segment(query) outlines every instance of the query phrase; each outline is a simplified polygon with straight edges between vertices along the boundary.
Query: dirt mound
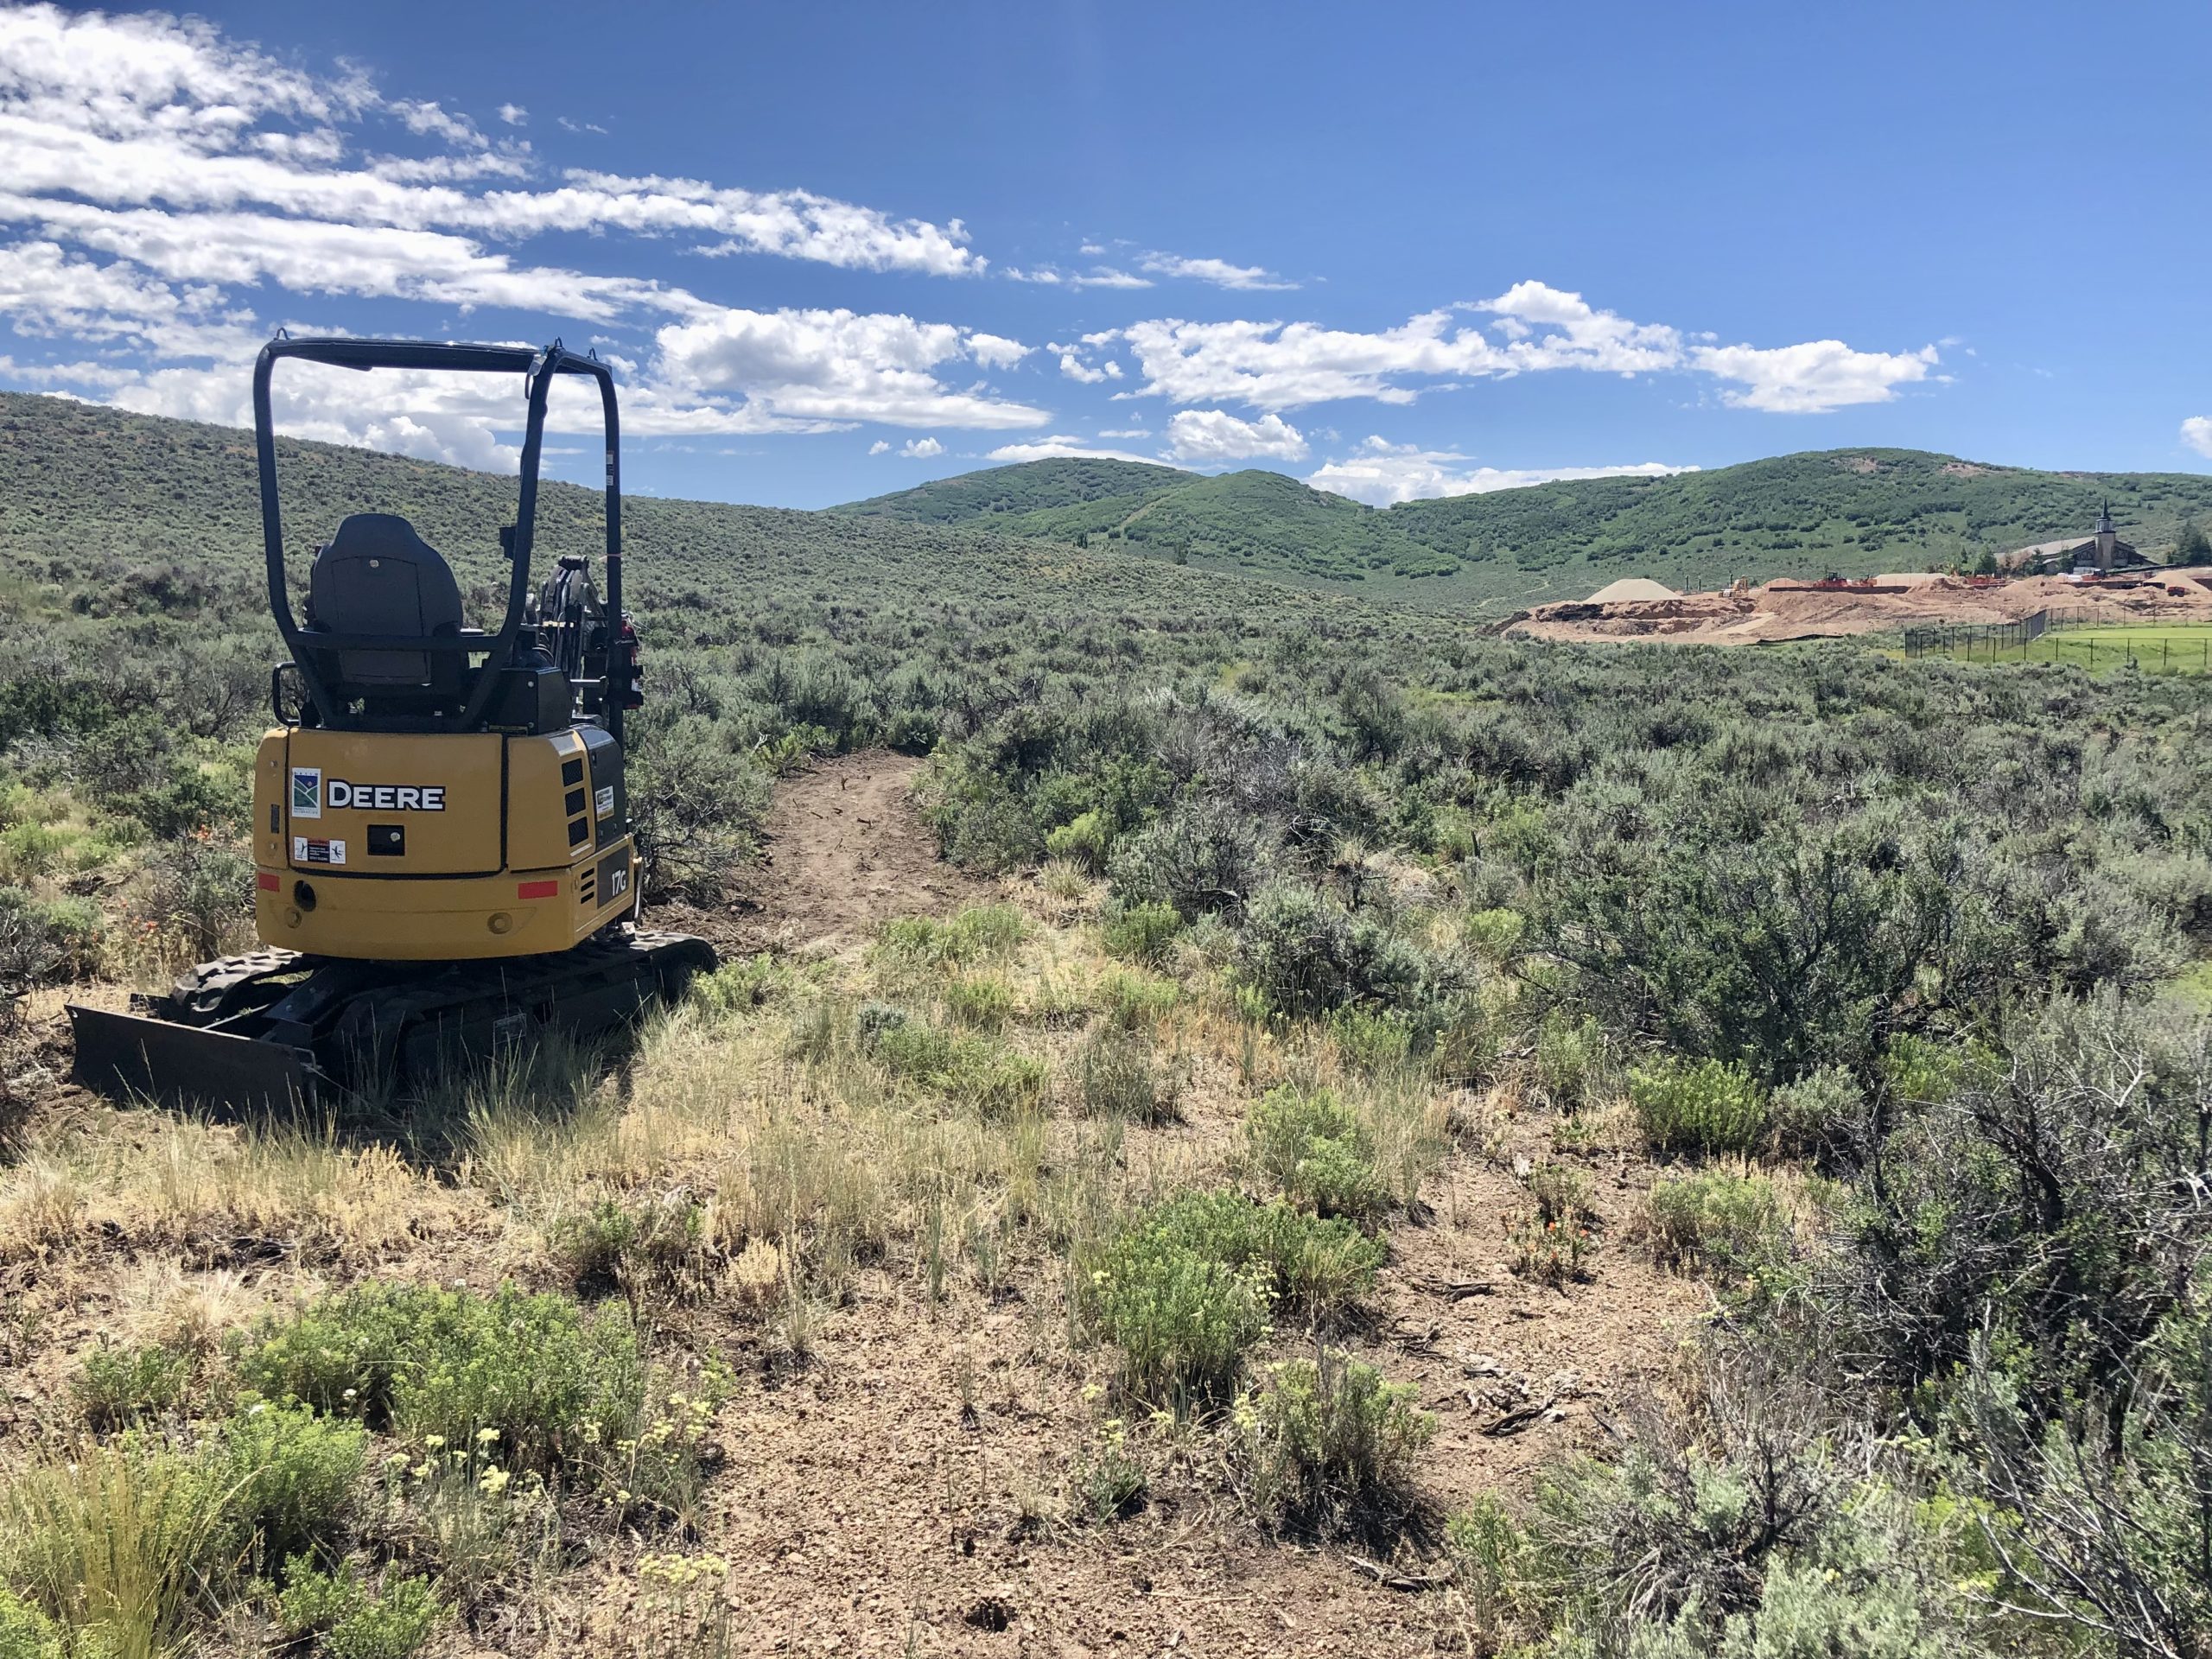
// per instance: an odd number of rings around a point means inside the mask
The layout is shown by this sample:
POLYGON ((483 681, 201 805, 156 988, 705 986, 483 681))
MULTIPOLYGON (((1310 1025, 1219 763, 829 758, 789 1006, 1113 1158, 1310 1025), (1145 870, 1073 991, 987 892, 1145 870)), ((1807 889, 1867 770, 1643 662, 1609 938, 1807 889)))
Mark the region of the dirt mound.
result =
POLYGON ((688 925, 724 946, 753 952, 767 948, 840 955, 869 940, 885 919, 900 915, 938 912, 989 897, 988 886, 941 861, 934 836, 917 810, 911 792, 921 760, 881 750, 832 759, 778 785, 760 863, 746 873, 729 915, 688 918, 688 925))
POLYGON ((1678 592, 1655 581, 1643 578, 1623 578, 1611 582, 1589 597, 1587 603, 1602 604, 1630 601, 1667 601, 1681 597, 1678 592))

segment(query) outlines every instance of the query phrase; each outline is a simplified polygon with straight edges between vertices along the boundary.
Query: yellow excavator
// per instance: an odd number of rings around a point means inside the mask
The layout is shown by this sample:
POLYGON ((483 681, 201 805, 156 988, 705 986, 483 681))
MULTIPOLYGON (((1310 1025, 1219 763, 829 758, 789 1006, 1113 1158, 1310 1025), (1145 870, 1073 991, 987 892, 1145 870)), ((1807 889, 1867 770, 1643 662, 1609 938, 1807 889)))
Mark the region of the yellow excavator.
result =
POLYGON ((643 702, 638 635, 623 606, 618 395, 608 365, 567 349, 278 335, 259 354, 252 385, 268 602, 291 660, 271 671, 273 726, 258 746, 251 823, 257 951, 200 965, 163 996, 136 996, 130 1014, 72 1006, 77 1080, 109 1095, 282 1108, 351 1088, 408 1083, 556 1031, 583 1039, 624 1026, 716 963, 706 941, 641 930, 641 865, 627 807, 623 716, 643 702), (505 614, 494 632, 467 626, 453 570, 401 516, 354 512, 314 552, 303 616, 295 613, 284 550, 270 394, 275 365, 288 359, 346 368, 521 375, 526 404, 516 521, 499 536, 508 565, 505 614), (542 587, 531 582, 543 438, 550 387, 563 374, 597 383, 605 426, 603 600, 584 557, 563 557, 542 587))

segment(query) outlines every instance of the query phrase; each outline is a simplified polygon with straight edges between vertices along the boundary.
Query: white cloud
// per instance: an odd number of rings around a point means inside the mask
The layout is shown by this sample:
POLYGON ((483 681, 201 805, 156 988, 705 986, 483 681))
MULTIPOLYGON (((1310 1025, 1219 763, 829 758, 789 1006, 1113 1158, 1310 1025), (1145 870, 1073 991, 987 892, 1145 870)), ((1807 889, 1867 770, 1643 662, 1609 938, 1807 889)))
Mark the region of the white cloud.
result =
POLYGON ((484 148, 488 142, 470 118, 448 113, 435 100, 396 100, 385 105, 391 112, 399 118, 410 132, 441 138, 450 143, 474 148, 484 148))
POLYGON ((867 453, 872 457, 887 453, 893 447, 887 441, 877 440, 870 444, 867 453))
POLYGON ((1160 395, 1177 404, 1235 402, 1274 413, 1346 397, 1409 404, 1425 391, 1448 389, 1462 380, 1565 370, 1637 374, 1671 371, 1700 372, 1727 383, 1722 399, 1734 406, 1786 412, 1817 411, 1891 398, 1897 387, 1925 380, 1940 359, 1933 345, 1906 354, 1860 352, 1832 340, 1770 348, 1690 343, 1671 325, 1639 323, 1588 304, 1580 295, 1533 281, 1519 283, 1494 299, 1418 315, 1395 328, 1373 332, 1339 331, 1310 322, 1145 321, 1119 331, 1145 374, 1144 384, 1128 396, 1160 395), (1454 325, 1454 312, 1495 317, 1496 322, 1454 325))
POLYGON ((1579 294, 1554 289, 1541 282, 1523 281, 1497 298, 1467 308, 1500 315, 1499 331, 1506 336, 1503 354, 1510 372, 1569 368, 1631 374, 1676 367, 1683 359, 1680 333, 1669 326, 1638 324, 1588 305, 1579 294))
POLYGON ((632 277, 594 277, 557 268, 518 265, 506 254, 486 254, 474 240, 447 233, 240 213, 170 213, 156 209, 108 210, 79 202, 30 198, 0 190, 0 219, 34 221, 49 233, 99 251, 113 254, 168 280, 214 284, 270 281, 295 293, 402 297, 468 308, 484 304, 605 321, 640 306, 665 304, 670 296, 658 284, 632 277))
MULTIPOLYGON (((699 238, 698 251, 769 253, 857 268, 956 275, 984 270, 960 222, 894 219, 880 211, 800 190, 755 192, 684 178, 633 177, 572 168, 554 188, 469 191, 449 187, 465 170, 452 155, 405 168, 343 168, 342 127, 370 111, 382 111, 413 133, 448 144, 466 161, 490 147, 474 122, 431 101, 383 98, 361 77, 322 81, 228 41, 207 24, 155 16, 122 19, 37 6, 0 10, 0 182, 24 195, 64 194, 111 207, 162 206, 175 211, 262 207, 353 224, 469 232, 518 238, 555 230, 680 234, 699 238), (306 135, 264 124, 307 123, 306 135)), ((526 172, 526 149, 509 149, 490 172, 526 172)))
POLYGON ((1054 458, 1097 458, 1155 465, 1160 464, 1156 458, 1095 445, 1074 435, 1057 435, 1045 438, 1005 445, 989 451, 984 459, 1003 462, 1020 462, 1054 458))
MULTIPOLYGON (((386 97, 359 71, 318 76, 229 40, 211 24, 151 14, 122 18, 34 5, 0 8, 0 319, 19 340, 60 342, 51 353, 14 352, 0 369, 14 385, 54 385, 144 410, 236 423, 245 417, 246 368, 271 325, 256 312, 265 302, 296 329, 331 326, 296 314, 303 299, 374 297, 438 307, 427 334, 480 307, 512 314, 497 330, 537 340, 578 323, 657 328, 656 351, 625 366, 625 426, 638 435, 831 430, 863 420, 980 429, 1042 427, 1046 413, 938 377, 942 370, 1013 367, 1030 349, 1008 337, 899 316, 729 309, 663 281, 533 264, 512 245, 553 231, 669 238, 697 253, 767 253, 851 267, 962 276, 985 269, 960 223, 905 219, 802 190, 750 192, 696 180, 571 170, 545 186, 526 142, 488 139, 470 118, 432 100, 386 97), (354 156, 371 118, 424 153, 354 156), (90 362, 85 349, 130 353, 128 364, 90 362)), ((493 435, 517 425, 519 403, 505 385, 456 395, 396 376, 346 376, 319 391, 310 372, 280 376, 276 412, 285 430, 483 465, 512 465, 513 451, 493 435)), ((555 412, 554 425, 596 429, 596 404, 555 412)), ((499 119, 519 127, 527 111, 508 104, 499 119)))
POLYGON ((1249 321, 1193 322, 1175 319, 1140 321, 1122 332, 1147 379, 1141 394, 1160 394, 1178 404, 1233 401, 1276 412, 1339 398, 1370 397, 1389 403, 1410 403, 1418 391, 1402 384, 1408 377, 1431 378, 1504 372, 1503 356, 1473 326, 1450 330, 1450 313, 1437 310, 1414 318, 1398 328, 1371 334, 1329 329, 1313 323, 1249 321))
POLYGON ((2208 458, 2212 458, 2212 417, 2199 416, 2183 419, 2180 428, 2180 437, 2185 444, 2208 458))
POLYGON ((671 387, 714 399, 743 398, 748 407, 777 417, 987 429, 1041 426, 1049 417, 1044 410, 944 385, 933 372, 938 366, 971 356, 970 336, 950 324, 921 323, 903 315, 856 314, 844 309, 763 312, 719 307, 658 330, 659 371, 671 387))
POLYGON ((1147 429, 1135 428, 1108 429, 1103 428, 1097 435, 1106 438, 1147 438, 1152 435, 1147 429))
POLYGON ((1299 460, 1306 456, 1309 448, 1303 435, 1278 415, 1269 414, 1255 423, 1243 421, 1223 410, 1184 410, 1174 415, 1168 425, 1169 449, 1178 461, 1202 464, 1259 458, 1299 460))
POLYGON ((1832 339, 1766 350, 1744 346, 1697 348, 1690 358, 1695 368, 1741 385, 1723 390, 1723 401, 1734 407, 1789 413, 1820 412, 1844 406, 1891 401, 1897 386, 1923 381, 1940 359, 1933 345, 1916 353, 1895 354, 1856 351, 1832 339))
POLYGON ((935 437, 925 437, 912 440, 900 446, 899 452, 901 456, 914 459, 929 459, 940 456, 945 453, 945 446, 935 437))
POLYGON ((1050 264, 1027 268, 1007 268, 1004 274, 1014 281, 1050 286, 1065 286, 1076 289, 1100 288, 1141 289, 1154 286, 1148 278, 1111 267, 1097 266, 1086 272, 1069 272, 1050 264))
POLYGON ((1163 276, 1201 281, 1226 289, 1243 290, 1294 289, 1300 285, 1259 266, 1239 266, 1218 258, 1205 257, 1192 258, 1155 251, 1146 254, 1139 262, 1142 270, 1163 276))
POLYGON ((1013 340, 988 333, 976 332, 969 334, 967 341, 969 353, 980 364, 988 368, 1009 368, 1020 361, 1033 349, 1013 340))
POLYGON ((1122 378, 1123 372, 1120 363, 1109 359, 1096 366, 1084 361, 1084 347, 1048 343, 1046 350, 1058 353, 1058 367, 1064 377, 1083 384, 1096 384, 1122 378))
POLYGON ((556 124, 565 130, 573 133, 589 133, 600 136, 607 136, 608 129, 596 123, 577 121, 563 114, 556 118, 556 124))
POLYGON ((527 124, 529 111, 524 106, 511 102, 499 105, 497 112, 501 121, 506 124, 518 127, 527 124))
POLYGON ((1697 469, 1654 462, 1615 466, 1511 469, 1468 466, 1469 458, 1454 451, 1427 451, 1412 444, 1395 445, 1378 436, 1370 436, 1345 459, 1330 461, 1305 480, 1309 486, 1379 506, 1410 500, 1516 488, 1564 480, 1624 476, 1655 477, 1697 469))

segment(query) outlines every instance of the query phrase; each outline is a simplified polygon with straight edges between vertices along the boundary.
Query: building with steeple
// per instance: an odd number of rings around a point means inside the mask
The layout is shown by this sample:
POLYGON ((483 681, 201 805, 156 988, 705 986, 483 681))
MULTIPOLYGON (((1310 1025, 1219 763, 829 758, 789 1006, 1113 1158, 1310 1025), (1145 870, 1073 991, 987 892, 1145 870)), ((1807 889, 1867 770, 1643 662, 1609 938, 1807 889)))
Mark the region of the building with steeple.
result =
POLYGON ((2102 505, 2093 536, 2088 539, 2067 538, 2031 545, 1999 556, 1999 568, 2012 573, 2028 575, 2108 574, 2152 568, 2153 561, 2119 537, 2107 501, 2102 505))

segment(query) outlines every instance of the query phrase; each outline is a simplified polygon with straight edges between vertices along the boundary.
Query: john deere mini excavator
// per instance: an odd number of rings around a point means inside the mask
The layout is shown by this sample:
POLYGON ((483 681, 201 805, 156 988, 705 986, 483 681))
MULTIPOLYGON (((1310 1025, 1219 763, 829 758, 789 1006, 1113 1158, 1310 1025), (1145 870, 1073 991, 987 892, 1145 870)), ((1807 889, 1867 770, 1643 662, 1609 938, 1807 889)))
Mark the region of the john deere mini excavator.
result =
POLYGON ((703 940, 639 931, 640 864, 627 811, 622 721, 642 701, 638 641, 623 605, 617 391, 607 365, 563 349, 279 336, 259 353, 253 392, 268 601, 291 659, 270 677, 275 725, 258 747, 251 826, 258 951, 198 967, 164 997, 137 997, 129 1015, 73 1006, 78 1079, 106 1093, 281 1107, 341 1087, 418 1078, 554 1028, 582 1037, 620 1025, 715 963, 703 940), (314 554, 303 620, 294 613, 285 559, 270 389, 275 366, 287 358, 362 371, 391 369, 521 375, 527 401, 516 523, 500 535, 508 565, 505 614, 495 632, 467 626, 454 572, 401 516, 355 512, 314 554), (563 374, 596 380, 606 426, 604 601, 583 558, 565 558, 541 590, 531 588, 531 558, 548 393, 563 374))

